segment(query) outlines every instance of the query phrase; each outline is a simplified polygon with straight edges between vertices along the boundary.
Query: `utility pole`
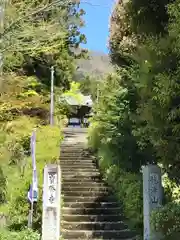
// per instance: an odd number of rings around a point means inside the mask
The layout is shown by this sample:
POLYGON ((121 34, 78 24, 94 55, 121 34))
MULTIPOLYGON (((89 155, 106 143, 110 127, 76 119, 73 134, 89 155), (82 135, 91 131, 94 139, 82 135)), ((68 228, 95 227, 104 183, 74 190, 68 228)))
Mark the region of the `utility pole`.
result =
POLYGON ((51 99, 50 106, 50 124, 51 126, 54 125, 54 68, 52 65, 51 70, 51 92, 50 101, 51 99))
MULTIPOLYGON (((5 0, 0 0, 0 34, 3 34, 4 30, 4 20, 5 4, 5 0)), ((0 76, 2 76, 3 70, 3 60, 2 45, 2 41, 4 40, 0 39, 0 76)))
POLYGON ((97 85, 97 104, 99 100, 99 82, 97 85))

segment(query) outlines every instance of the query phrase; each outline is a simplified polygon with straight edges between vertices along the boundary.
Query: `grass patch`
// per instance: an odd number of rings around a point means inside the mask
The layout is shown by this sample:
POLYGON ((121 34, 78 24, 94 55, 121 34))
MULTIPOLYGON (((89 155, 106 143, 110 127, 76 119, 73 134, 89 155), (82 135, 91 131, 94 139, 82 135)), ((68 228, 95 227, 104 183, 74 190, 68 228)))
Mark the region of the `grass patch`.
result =
POLYGON ((32 232, 34 231, 28 229, 20 232, 10 232, 6 230, 2 230, 0 233, 0 240, 39 240, 40 238, 40 234, 36 233, 38 232, 32 232))
POLYGON ((62 135, 58 127, 44 126, 40 126, 37 119, 25 117, 21 117, 5 125, 4 127, 5 131, 5 144, 1 144, 0 167, 3 173, 5 183, 6 183, 0 191, 5 193, 4 200, 0 205, 0 214, 7 216, 7 226, 12 230, 18 230, 25 229, 27 225, 27 220, 29 205, 27 199, 27 193, 32 177, 32 161, 29 152, 30 135, 31 135, 33 127, 37 127, 36 134, 37 138, 36 145, 36 157, 38 178, 39 190, 39 200, 36 209, 34 228, 39 230, 41 227, 42 193, 43 177, 43 172, 44 166, 48 163, 57 163, 60 152, 60 143, 62 139, 62 135), (12 160, 16 157, 16 161, 12 160))

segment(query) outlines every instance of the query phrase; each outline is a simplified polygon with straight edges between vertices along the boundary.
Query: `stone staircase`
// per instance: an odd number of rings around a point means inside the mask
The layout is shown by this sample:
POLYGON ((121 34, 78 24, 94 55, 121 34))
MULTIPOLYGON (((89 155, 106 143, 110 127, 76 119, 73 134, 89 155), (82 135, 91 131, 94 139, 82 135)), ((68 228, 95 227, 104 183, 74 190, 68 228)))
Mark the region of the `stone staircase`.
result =
POLYGON ((62 193, 64 200, 62 211, 61 230, 63 240, 78 239, 120 239, 129 240, 136 239, 134 233, 128 229, 127 225, 123 222, 122 210, 118 205, 110 190, 101 179, 100 174, 91 156, 89 156, 85 150, 85 135, 84 130, 79 129, 74 131, 70 130, 65 131, 66 138, 64 143, 62 144, 61 149, 60 163, 62 171, 62 193))

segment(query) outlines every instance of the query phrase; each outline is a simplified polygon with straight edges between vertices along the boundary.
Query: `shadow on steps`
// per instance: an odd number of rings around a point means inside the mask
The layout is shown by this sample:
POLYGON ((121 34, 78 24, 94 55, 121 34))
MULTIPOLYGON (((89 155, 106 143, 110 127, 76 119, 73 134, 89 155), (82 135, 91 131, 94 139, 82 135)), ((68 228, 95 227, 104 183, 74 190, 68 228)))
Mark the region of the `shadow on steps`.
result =
MULTIPOLYGON (((83 149, 82 144, 72 144, 74 145, 62 147, 61 161, 60 159, 62 170, 63 184, 62 188, 64 197, 64 208, 62 209, 63 215, 62 234, 65 240, 79 239, 83 240, 92 239, 109 239, 130 240, 135 239, 135 233, 129 230, 122 212, 122 207, 118 205, 118 203, 110 188, 105 184, 99 171, 97 161, 92 156, 93 154, 87 149, 83 149)), ((76 137, 77 133, 69 132, 66 136, 70 138, 76 137)))

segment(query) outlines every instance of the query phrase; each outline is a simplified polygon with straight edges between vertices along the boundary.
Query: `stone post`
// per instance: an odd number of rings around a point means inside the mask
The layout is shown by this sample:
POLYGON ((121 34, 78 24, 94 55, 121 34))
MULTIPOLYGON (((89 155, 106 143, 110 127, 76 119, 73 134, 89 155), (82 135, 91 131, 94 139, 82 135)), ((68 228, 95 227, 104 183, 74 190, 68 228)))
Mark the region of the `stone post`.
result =
POLYGON ((161 169, 156 165, 149 165, 144 167, 143 168, 143 199, 144 219, 144 240, 160 240, 160 236, 158 233, 152 232, 150 224, 150 219, 151 213, 153 210, 162 206, 162 202, 163 194, 162 188, 161 169))
POLYGON ((60 236, 60 219, 61 189, 61 175, 60 166, 56 165, 46 165, 44 169, 44 175, 43 196, 43 203, 42 224, 42 240, 59 240, 60 236))

